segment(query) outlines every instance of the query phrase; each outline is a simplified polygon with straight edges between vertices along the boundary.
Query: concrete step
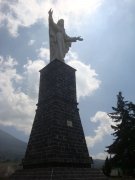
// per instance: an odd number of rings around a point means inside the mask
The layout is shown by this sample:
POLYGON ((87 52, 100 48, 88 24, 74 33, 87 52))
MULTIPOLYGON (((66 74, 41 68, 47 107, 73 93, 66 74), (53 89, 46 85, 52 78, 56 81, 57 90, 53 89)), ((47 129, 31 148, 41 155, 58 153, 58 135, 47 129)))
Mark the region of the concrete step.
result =
POLYGON ((107 179, 101 171, 97 169, 85 168, 71 168, 60 167, 56 168, 45 168, 27 169, 19 170, 14 173, 11 177, 10 179, 13 180, 107 180, 107 179))

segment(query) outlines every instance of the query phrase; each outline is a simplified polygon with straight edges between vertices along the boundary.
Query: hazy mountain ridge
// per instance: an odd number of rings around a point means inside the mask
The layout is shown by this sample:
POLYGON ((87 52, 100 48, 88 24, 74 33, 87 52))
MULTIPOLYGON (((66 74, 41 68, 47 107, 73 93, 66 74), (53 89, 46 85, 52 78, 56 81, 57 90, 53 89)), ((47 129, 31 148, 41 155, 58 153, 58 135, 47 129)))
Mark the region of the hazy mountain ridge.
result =
POLYGON ((12 161, 21 160, 23 158, 27 145, 28 144, 24 142, 5 132, 1 130, 0 131, 0 161, 5 161, 7 160, 12 161))
POLYGON ((104 164, 105 160, 99 159, 95 159, 93 160, 94 162, 93 167, 95 168, 102 169, 102 168, 104 164))

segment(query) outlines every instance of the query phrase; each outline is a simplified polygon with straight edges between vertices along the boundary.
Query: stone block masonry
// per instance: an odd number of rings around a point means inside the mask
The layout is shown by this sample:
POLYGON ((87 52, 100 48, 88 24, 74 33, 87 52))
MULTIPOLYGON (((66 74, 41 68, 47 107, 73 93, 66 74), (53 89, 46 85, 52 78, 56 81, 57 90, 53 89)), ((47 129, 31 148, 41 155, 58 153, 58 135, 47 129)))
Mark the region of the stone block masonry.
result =
POLYGON ((76 90, 75 73, 75 69, 58 60, 54 60, 39 72, 41 73, 40 79, 39 96, 36 113, 30 137, 27 149, 23 163, 24 168, 38 167, 59 166, 74 166, 81 167, 90 166, 89 156, 84 135, 80 119, 79 112, 77 105, 76 90))

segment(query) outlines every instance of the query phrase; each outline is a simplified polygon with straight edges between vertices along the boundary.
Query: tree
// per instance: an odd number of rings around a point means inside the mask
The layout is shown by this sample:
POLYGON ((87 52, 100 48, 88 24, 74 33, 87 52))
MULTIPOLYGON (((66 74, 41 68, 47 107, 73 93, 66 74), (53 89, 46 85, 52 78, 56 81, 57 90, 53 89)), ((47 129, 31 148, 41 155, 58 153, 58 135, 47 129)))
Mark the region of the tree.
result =
POLYGON ((103 168, 103 172, 106 176, 110 176, 111 170, 111 166, 109 158, 107 157, 104 164, 103 168))
POLYGON ((107 148, 107 152, 113 156, 110 160, 113 167, 118 167, 122 168, 124 174, 133 174, 133 170, 135 169, 135 104, 131 103, 133 102, 124 101, 124 97, 123 97, 121 92, 119 92, 119 93, 117 96, 117 107, 113 107, 111 108, 115 111, 113 112, 108 114, 109 116, 115 124, 111 126, 114 131, 114 133, 112 134, 115 138, 113 143, 109 146, 107 148))

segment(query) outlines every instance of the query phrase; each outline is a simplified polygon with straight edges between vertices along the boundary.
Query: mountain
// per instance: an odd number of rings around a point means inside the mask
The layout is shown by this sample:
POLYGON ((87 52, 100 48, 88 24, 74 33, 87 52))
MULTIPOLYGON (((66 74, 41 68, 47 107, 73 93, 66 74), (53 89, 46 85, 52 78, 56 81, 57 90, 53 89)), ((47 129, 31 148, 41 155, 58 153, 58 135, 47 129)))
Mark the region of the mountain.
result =
POLYGON ((102 168, 104 164, 105 160, 97 159, 92 160, 94 161, 94 165, 93 163, 94 168, 102 169, 102 168))
POLYGON ((5 132, 1 130, 0 131, 0 161, 17 161, 22 159, 24 155, 27 145, 28 144, 20 140, 5 132))

